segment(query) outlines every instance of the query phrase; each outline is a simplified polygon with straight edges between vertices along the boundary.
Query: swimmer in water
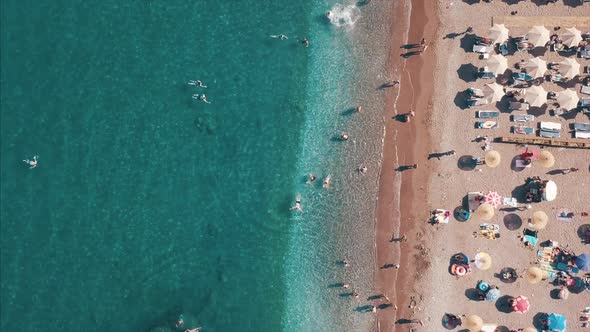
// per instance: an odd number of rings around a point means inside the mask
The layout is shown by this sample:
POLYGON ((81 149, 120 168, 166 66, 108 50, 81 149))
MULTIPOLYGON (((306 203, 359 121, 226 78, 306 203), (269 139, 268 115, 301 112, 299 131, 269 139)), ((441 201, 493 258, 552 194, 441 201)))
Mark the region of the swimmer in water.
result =
POLYGON ((308 39, 304 37, 301 41, 302 44, 305 45, 306 48, 308 48, 310 44, 308 39))
POLYGON ((203 82, 199 80, 196 81, 192 80, 191 80, 187 83, 190 85, 191 85, 203 88, 207 88, 207 86, 203 85, 203 82))
POLYGON ((368 170, 367 166, 364 163, 359 166, 358 170, 361 175, 364 175, 368 170))
POLYGON ((301 212, 303 212, 301 205, 301 195, 302 194, 298 193, 296 198, 296 202, 295 205, 289 210, 297 210, 301 212))
POLYGON ((206 95, 204 94, 194 94, 193 96, 193 100, 194 99, 200 100, 208 104, 211 104, 211 102, 208 102, 206 98, 206 95))
POLYGON ((334 13, 331 11, 327 11, 325 15, 327 16, 325 17, 329 20, 332 20, 333 16, 334 18, 334 13))
POLYGON ((276 39, 285 40, 289 38, 286 35, 282 34, 278 35, 271 35, 270 37, 274 39, 276 39))
POLYGON ((26 163, 30 166, 30 169, 37 167, 38 163, 37 158, 39 157, 36 155, 34 156, 33 156, 32 160, 26 159, 22 161, 26 163))
POLYGON ((325 179, 323 183, 323 188, 328 189, 330 187, 331 179, 331 175, 328 175, 325 179))
POLYGON ((308 182, 307 180, 306 184, 310 184, 316 180, 317 178, 316 176, 310 173, 309 175, 308 182))
POLYGON ((342 133, 340 137, 342 141, 347 141, 349 140, 349 136, 345 133, 342 133))

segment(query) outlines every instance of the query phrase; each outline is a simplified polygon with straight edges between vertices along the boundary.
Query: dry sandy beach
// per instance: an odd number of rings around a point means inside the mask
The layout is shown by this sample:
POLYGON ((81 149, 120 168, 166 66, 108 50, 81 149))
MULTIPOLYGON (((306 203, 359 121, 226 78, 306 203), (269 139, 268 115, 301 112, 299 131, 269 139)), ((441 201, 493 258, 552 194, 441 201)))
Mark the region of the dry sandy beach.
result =
MULTIPOLYGON (((526 169, 514 169, 512 159, 525 150, 523 146, 498 143, 492 143, 492 149, 501 153, 502 161, 497 168, 477 167, 482 170, 462 171, 457 164, 462 156, 484 157, 481 143, 471 142, 477 135, 510 136, 510 113, 503 109, 498 121, 499 128, 486 131, 474 128, 476 110, 498 110, 494 104, 461 110, 460 93, 470 87, 481 88, 492 80, 468 80, 458 71, 462 65, 471 64, 481 68, 485 63, 478 55, 462 48, 469 40, 462 35, 451 38, 471 26, 475 35, 487 36, 494 17, 509 16, 511 11, 517 11, 517 16, 590 16, 590 4, 576 6, 564 4, 561 0, 554 4, 536 5, 537 1, 525 1, 512 5, 500 0, 492 3, 455 0, 412 1, 410 5, 392 4, 399 18, 411 23, 407 36, 393 36, 391 56, 392 77, 400 77, 400 90, 389 94, 385 117, 388 122, 378 205, 377 250, 377 266, 397 260, 401 265, 400 271, 375 270, 380 291, 392 297, 399 310, 383 310, 378 313, 379 331, 446 331, 440 322, 445 313, 480 315, 485 322, 511 329, 530 327, 539 313, 560 313, 568 318, 568 331, 585 331, 578 320, 578 312, 590 304, 589 293, 573 294, 566 300, 553 299, 550 293, 556 289, 548 279, 533 285, 522 279, 510 284, 501 282, 495 275, 504 267, 513 267, 521 274, 535 263, 538 246, 533 250, 525 248, 519 238, 533 212, 544 211, 549 217, 548 226, 539 232, 539 242, 553 240, 579 254, 590 251, 577 234, 581 225, 590 224, 590 217, 580 216, 582 211, 590 212, 590 150, 546 147, 555 157, 557 163, 549 169, 536 164, 526 169), (469 191, 496 191, 505 197, 511 197, 514 189, 532 176, 555 181, 558 187, 557 199, 550 202, 533 203, 531 209, 523 211, 496 210, 495 217, 488 222, 500 225, 501 239, 491 240, 472 236, 479 228, 480 220, 461 222, 452 217, 449 224, 431 226, 427 222, 432 210, 439 208, 453 211, 469 191), (469 300, 466 291, 475 287, 479 279, 498 285, 503 295, 529 297, 531 309, 524 314, 502 312, 493 302, 469 300), (492 255, 492 267, 485 271, 474 269, 472 273, 459 279, 448 273, 451 255, 462 252, 472 258, 480 250, 492 255), (400 57, 400 44, 419 42, 423 36, 429 47, 423 55, 404 59, 400 57), (417 116, 409 123, 391 122, 391 116, 415 110, 417 116), (522 219, 522 227, 508 231, 504 222, 514 214, 522 219), (576 213, 571 222, 557 221, 556 214, 562 208, 576 213), (428 160, 428 153, 455 150, 457 155, 428 160), (395 167, 418 163, 418 169, 396 173, 395 167), (405 234, 409 240, 404 243, 390 242, 391 236, 405 234), (554 170, 576 167, 580 171, 563 175, 554 170), (400 319, 417 319, 423 323, 393 324, 400 319), (396 190, 400 185, 402 194, 397 198, 396 190), (401 216, 394 210, 400 206, 401 216), (387 142, 398 141, 395 146, 387 142)), ((551 117, 548 111, 536 114, 534 128, 538 121, 560 122, 565 129, 573 122, 590 122, 586 115, 579 113, 573 118, 551 117)), ((534 56, 526 51, 507 56, 509 69, 522 59, 530 59, 534 56)), ((511 36, 523 36, 530 28, 508 26, 511 36)), ((548 50, 542 57, 548 61, 559 61, 564 58, 548 50)), ((547 91, 559 91, 563 88, 547 82, 542 85, 547 91)), ((582 66, 590 65, 590 61, 576 58, 582 66)), ((562 134, 562 140, 570 139, 566 129, 562 134)), ((578 27, 584 33, 590 30, 590 26, 578 27)), ((580 91, 579 83, 572 89, 580 91)), ((552 33, 554 26, 546 26, 552 33)))

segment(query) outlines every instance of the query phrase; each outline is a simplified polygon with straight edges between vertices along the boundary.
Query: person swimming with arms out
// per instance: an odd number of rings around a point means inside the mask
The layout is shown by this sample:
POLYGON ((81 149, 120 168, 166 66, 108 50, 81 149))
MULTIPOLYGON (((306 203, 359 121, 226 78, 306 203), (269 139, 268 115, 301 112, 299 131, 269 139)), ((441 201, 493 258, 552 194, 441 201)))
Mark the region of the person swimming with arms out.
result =
POLYGON ((187 83, 190 85, 191 85, 203 88, 207 88, 207 86, 203 85, 203 82, 199 80, 191 80, 187 83))
POLYGON ((289 38, 286 35, 282 34, 278 35, 271 35, 270 37, 274 39, 276 39, 285 40, 289 38))
POLYGON ((301 195, 299 192, 296 197, 296 202, 294 206, 289 209, 292 210, 297 210, 301 212, 303 212, 301 205, 301 195))
POLYGON ((30 169, 36 168, 38 164, 37 158, 39 157, 36 155, 34 155, 32 159, 33 160, 26 159, 22 161, 26 163, 30 166, 30 169))
POLYGON ((309 175, 308 182, 307 180, 306 184, 310 184, 316 180, 318 178, 315 175, 310 173, 309 175))
POLYGON ((206 95, 204 94, 194 94, 193 96, 193 100, 194 99, 200 100, 208 104, 211 104, 211 102, 208 102, 206 98, 206 95))

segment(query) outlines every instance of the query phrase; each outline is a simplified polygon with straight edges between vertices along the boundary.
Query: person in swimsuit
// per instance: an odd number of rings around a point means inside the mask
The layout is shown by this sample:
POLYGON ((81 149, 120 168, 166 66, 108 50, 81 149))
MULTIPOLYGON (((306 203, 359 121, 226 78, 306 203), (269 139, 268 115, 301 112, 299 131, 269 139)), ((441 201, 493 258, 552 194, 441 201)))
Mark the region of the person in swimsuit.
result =
POLYGON ((199 80, 193 81, 195 80, 191 80, 187 83, 190 85, 191 85, 203 88, 207 88, 207 86, 203 85, 203 82, 199 80))
POLYGON ((309 178, 307 182, 306 183, 306 184, 310 184, 316 180, 317 178, 316 176, 310 173, 309 176, 309 178))
POLYGON ((274 39, 278 39, 283 40, 288 39, 288 37, 286 35, 282 34, 278 35, 271 35, 270 37, 274 39))
POLYGON ((331 179, 331 175, 328 175, 324 181, 323 186, 326 190, 327 189, 330 187, 331 179))
POLYGON ((310 44, 308 39, 304 37, 301 41, 302 44, 307 48, 308 48, 310 44))
POLYGON ((194 94, 193 96, 193 100, 194 99, 200 100, 206 103, 210 104, 212 102, 208 102, 206 98, 206 95, 204 94, 194 94))
POLYGON ((301 205, 301 197, 300 193, 298 193, 296 198, 296 202, 295 205, 289 210, 297 210, 301 212, 303 212, 301 205))
POLYGON ((30 166, 30 169, 36 168, 38 164, 37 159, 38 156, 36 155, 34 156, 33 156, 32 160, 26 159, 22 161, 26 163, 30 166))

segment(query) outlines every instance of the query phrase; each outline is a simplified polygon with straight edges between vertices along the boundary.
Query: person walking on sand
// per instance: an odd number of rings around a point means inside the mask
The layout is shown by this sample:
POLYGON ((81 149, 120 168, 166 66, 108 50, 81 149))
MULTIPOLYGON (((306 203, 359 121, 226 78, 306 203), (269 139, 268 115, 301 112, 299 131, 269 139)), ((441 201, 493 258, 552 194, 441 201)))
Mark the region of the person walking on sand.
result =
POLYGON ((301 212, 303 212, 301 205, 301 195, 299 192, 296 197, 296 201, 295 205, 289 210, 297 210, 301 212))
POLYGON ((38 164, 37 158, 39 157, 36 155, 34 155, 32 159, 33 160, 26 159, 22 161, 26 163, 30 166, 30 169, 36 168, 38 164))

